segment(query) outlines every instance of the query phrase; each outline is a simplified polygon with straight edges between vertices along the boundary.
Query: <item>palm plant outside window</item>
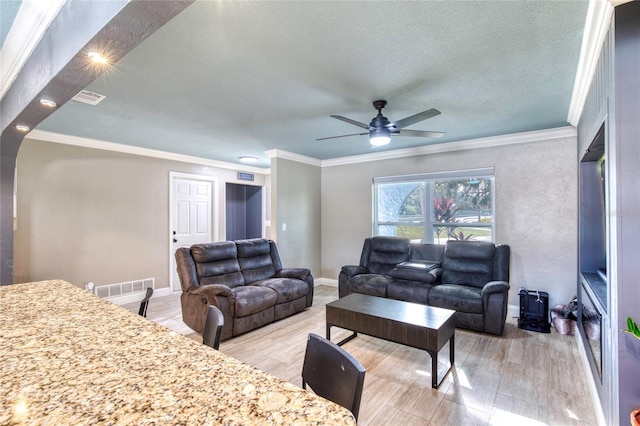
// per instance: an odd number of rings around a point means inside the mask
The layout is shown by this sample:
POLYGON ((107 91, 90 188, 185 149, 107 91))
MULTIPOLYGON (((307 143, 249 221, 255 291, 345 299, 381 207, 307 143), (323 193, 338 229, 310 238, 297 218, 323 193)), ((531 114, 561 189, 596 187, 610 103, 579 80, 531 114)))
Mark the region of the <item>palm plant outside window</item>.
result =
POLYGON ((449 240, 494 241, 494 181, 492 168, 477 170, 379 178, 374 178, 374 235, 400 236, 416 241, 432 242, 442 244, 449 240))

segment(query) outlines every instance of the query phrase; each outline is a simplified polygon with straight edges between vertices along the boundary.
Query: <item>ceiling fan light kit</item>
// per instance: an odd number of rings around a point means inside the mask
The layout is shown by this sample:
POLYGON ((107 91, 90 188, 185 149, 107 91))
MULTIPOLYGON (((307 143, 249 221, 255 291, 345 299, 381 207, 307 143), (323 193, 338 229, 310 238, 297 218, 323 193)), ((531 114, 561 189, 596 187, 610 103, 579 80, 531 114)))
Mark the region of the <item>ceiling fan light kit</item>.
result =
MULTIPOLYGON (((368 130, 370 144, 374 146, 382 146, 390 143, 391 135, 402 136, 425 137, 440 137, 445 134, 442 132, 422 131, 414 130, 402 130, 403 128, 435 116, 441 113, 436 109, 430 109, 413 115, 391 123, 387 118, 383 116, 381 111, 388 103, 384 100, 375 100, 372 105, 378 112, 377 116, 373 118, 368 125, 339 115, 331 115, 330 117, 335 118, 364 129, 368 130)), ((320 138, 316 140, 323 140, 360 135, 365 135, 368 133, 357 133, 348 135, 320 138)))
POLYGON ((384 128, 372 130, 370 132, 369 141, 371 145, 376 146, 382 146, 388 144, 390 141, 390 134, 389 130, 384 128))

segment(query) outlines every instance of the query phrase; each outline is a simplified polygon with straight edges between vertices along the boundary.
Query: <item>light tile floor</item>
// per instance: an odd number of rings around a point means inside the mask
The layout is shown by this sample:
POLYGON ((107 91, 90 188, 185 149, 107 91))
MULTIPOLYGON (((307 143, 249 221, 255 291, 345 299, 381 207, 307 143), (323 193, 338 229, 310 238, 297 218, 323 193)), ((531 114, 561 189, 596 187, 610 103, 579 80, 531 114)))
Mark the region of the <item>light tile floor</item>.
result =
MULTIPOLYGON (((423 351, 362 335, 343 346, 367 368, 359 425, 597 425, 596 419, 584 372, 574 336, 559 335, 554 329, 549 335, 518 329, 514 318, 509 318, 504 335, 498 337, 456 329, 455 368, 437 391, 430 388, 430 357, 423 351)), ((301 368, 307 333, 325 334, 324 305, 337 298, 337 288, 319 285, 315 290, 314 306, 301 313, 221 343, 220 351, 299 386, 301 368)), ((148 318, 190 338, 202 339, 182 322, 179 294, 169 296, 152 298, 148 310, 148 318)), ((438 358, 448 360, 448 344, 438 358)), ((128 304, 126 308, 137 313, 138 304, 128 304)), ((331 337, 341 338, 340 331, 331 337)))

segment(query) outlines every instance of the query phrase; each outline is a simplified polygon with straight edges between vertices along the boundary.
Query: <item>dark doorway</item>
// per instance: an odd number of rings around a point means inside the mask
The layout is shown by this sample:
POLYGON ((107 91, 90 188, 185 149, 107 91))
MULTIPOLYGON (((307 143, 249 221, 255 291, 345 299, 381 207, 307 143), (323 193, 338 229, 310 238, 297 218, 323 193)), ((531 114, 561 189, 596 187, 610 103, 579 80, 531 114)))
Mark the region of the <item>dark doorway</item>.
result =
POLYGON ((258 238, 262 237, 262 187, 257 186, 226 183, 226 238, 228 241, 251 238, 258 238))

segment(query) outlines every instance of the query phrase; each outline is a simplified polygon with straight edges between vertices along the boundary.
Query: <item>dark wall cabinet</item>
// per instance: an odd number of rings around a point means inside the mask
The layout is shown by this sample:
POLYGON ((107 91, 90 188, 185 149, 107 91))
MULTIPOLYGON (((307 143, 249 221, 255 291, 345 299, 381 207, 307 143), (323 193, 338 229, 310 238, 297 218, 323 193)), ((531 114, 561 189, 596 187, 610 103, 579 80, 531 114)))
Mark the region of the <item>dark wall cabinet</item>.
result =
POLYGON ((578 127, 579 165, 579 275, 577 290, 580 304, 579 324, 580 336, 606 424, 628 425, 630 412, 640 407, 640 341, 624 331, 628 316, 640 321, 640 2, 631 2, 615 7, 612 21, 578 127))

